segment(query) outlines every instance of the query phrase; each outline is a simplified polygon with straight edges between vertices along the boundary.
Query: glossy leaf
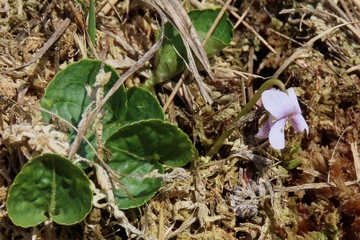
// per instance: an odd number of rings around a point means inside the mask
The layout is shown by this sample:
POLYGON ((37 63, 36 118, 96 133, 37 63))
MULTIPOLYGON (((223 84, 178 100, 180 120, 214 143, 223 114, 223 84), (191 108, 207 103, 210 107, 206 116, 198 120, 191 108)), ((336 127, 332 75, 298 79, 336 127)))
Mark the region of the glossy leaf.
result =
POLYGON ((155 163, 159 161, 173 167, 179 167, 183 166, 189 162, 193 154, 192 149, 192 144, 187 135, 180 130, 179 128, 172 124, 161 120, 153 119, 149 120, 144 120, 131 124, 125 126, 115 133, 106 141, 105 146, 114 154, 116 161, 121 161, 131 159, 151 162, 155 163))
POLYGON ((58 155, 52 154, 45 154, 34 158, 29 162, 23 166, 20 173, 16 177, 9 191, 6 203, 8 215, 15 225, 26 227, 35 226, 50 218, 56 223, 64 225, 71 225, 82 221, 90 211, 92 206, 92 192, 90 188, 90 181, 81 169, 69 160, 58 155))
POLYGON ((159 119, 164 120, 165 116, 163 111, 159 103, 152 93, 146 89, 137 87, 134 87, 127 90, 128 108, 125 117, 125 122, 136 122, 142 120, 155 119, 159 119))
POLYGON ((104 134, 106 139, 120 128, 128 124, 142 120, 155 119, 159 119, 164 120, 165 116, 161 106, 156 98, 150 91, 141 87, 132 87, 126 91, 127 99, 127 110, 124 117, 118 121, 108 125, 104 126, 104 134))
MULTIPOLYGON (((57 114, 73 124, 77 126, 81 119, 85 108, 88 107, 91 101, 86 92, 85 86, 88 85, 94 89, 95 78, 99 72, 102 62, 97 60, 84 59, 69 65, 63 70, 57 73, 53 80, 48 85, 41 101, 41 106, 50 111, 57 114)), ((125 114, 126 110, 126 95, 124 86, 121 86, 118 90, 107 102, 104 107, 106 114, 104 118, 104 123, 107 124, 117 120, 125 114)), ((112 73, 110 80, 104 87, 105 95, 120 77, 113 68, 105 64, 104 68, 105 72, 111 71, 112 73)), ((45 121, 49 121, 49 115, 45 114, 44 117, 45 121)))
POLYGON ((127 209, 137 207, 143 205, 146 201, 150 200, 161 187, 162 179, 158 178, 142 178, 142 176, 151 172, 154 170, 158 170, 158 173, 164 173, 163 166, 159 163, 153 163, 130 159, 126 160, 121 160, 113 159, 109 164, 110 167, 117 172, 123 174, 127 174, 122 177, 120 181, 126 189, 127 193, 121 188, 117 190, 113 189, 115 197, 116 202, 120 209, 127 209), (128 194, 130 194, 132 198, 130 198, 128 194))
POLYGON ((183 166, 189 162, 193 154, 192 149, 192 145, 186 134, 175 126, 167 122, 157 119, 150 120, 142 120, 125 126, 111 136, 105 143, 106 148, 112 152, 113 157, 109 163, 110 167, 119 173, 125 174, 121 179, 121 181, 133 199, 132 199, 121 189, 115 191, 116 201, 120 208, 125 209, 140 206, 145 202, 152 198, 161 186, 161 179, 153 178, 143 178, 141 177, 157 169, 159 173, 163 173, 162 162, 170 166, 183 166))
MULTIPOLYGON (((86 92, 85 86, 90 86, 94 89, 95 78, 99 72, 102 62, 97 60, 84 59, 69 65, 63 70, 59 72, 49 84, 41 101, 41 106, 46 109, 58 115, 68 121, 77 127, 85 110, 89 105, 91 101, 86 92)), ((117 91, 107 102, 104 106, 105 116, 103 121, 104 125, 109 125, 114 124, 125 115, 126 109, 126 94, 124 86, 121 86, 117 91)), ((119 78, 119 76, 115 70, 110 66, 105 64, 104 67, 105 72, 112 72, 109 82, 104 87, 104 95, 106 94, 119 78)), ((79 155, 88 159, 92 160, 95 154, 84 140, 78 151, 79 155)), ((95 138, 91 130, 86 136, 92 143, 95 147, 95 138)), ((72 131, 69 137, 70 140, 74 140, 76 133, 72 131)), ((48 114, 44 114, 44 120, 48 122, 50 118, 48 114)), ((96 106, 94 105, 92 109, 96 106)))

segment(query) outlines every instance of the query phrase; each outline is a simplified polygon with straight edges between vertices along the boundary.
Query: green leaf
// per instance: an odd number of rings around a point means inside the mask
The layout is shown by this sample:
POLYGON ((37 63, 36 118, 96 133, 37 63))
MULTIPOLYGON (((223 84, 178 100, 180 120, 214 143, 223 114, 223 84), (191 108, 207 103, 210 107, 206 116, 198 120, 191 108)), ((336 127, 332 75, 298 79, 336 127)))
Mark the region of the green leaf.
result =
POLYGON ((156 119, 152 119, 150 120, 144 120, 131 124, 125 126, 116 132, 106 141, 105 145, 114 155, 116 159, 121 161, 131 159, 151 162, 155 163, 159 161, 173 167, 179 167, 183 166, 189 162, 193 154, 192 149, 192 144, 187 135, 174 125, 164 121, 156 119))
POLYGON ((113 157, 109 163, 110 167, 121 174, 125 174, 121 181, 132 198, 129 197, 124 190, 120 189, 114 192, 117 203, 121 209, 125 209, 140 206, 145 202, 152 198, 159 189, 161 185, 161 179, 153 178, 142 179, 142 176, 151 172, 156 169, 159 173, 163 173, 163 168, 159 161, 170 166, 183 166, 189 162, 193 154, 191 141, 189 140, 187 135, 174 125, 159 119, 152 119, 150 120, 143 120, 124 126, 110 137, 105 143, 105 147, 112 152, 113 157))
POLYGON ((159 119, 164 120, 165 116, 161 106, 156 98, 150 91, 141 87, 132 87, 126 91, 127 97, 127 111, 123 119, 121 119, 117 122, 104 126, 104 135, 105 139, 106 139, 120 128, 128 124, 142 120, 155 119, 159 119))
POLYGON ((25 227, 35 226, 50 218, 56 223, 64 225, 71 225, 82 221, 90 211, 92 206, 92 192, 90 188, 90 181, 81 169, 75 165, 69 160, 58 155, 52 154, 45 154, 34 158, 29 162, 25 164, 11 186, 8 195, 6 203, 8 215, 15 225, 25 227))
MULTIPOLYGON (((86 93, 85 86, 89 85, 94 89, 95 78, 99 72, 102 62, 97 60, 84 59, 69 65, 63 70, 57 73, 53 80, 50 82, 45 91, 44 96, 40 103, 42 107, 52 112, 57 114, 73 124, 77 126, 81 119, 81 116, 85 109, 90 104, 90 100, 86 93)), ((121 86, 118 90, 107 102, 104 106, 106 114, 104 118, 104 124, 110 123, 122 117, 126 111, 126 95, 124 86, 121 86)), ((110 66, 105 64, 104 67, 105 72, 111 71, 112 73, 110 80, 104 87, 105 95, 109 90, 115 84, 119 77, 116 71, 110 66)), ((45 122, 50 120, 50 116, 45 113, 44 118, 45 122)))
POLYGON ((293 159, 289 161, 283 161, 282 163, 285 169, 287 170, 291 170, 296 168, 302 164, 302 161, 299 159, 293 159))
MULTIPOLYGON (((91 86, 93 90, 94 88, 95 79, 100 70, 102 62, 97 60, 84 59, 69 65, 63 70, 58 73, 46 88, 44 96, 40 103, 42 107, 58 115, 68 121, 77 126, 81 119, 85 109, 88 107, 91 101, 86 92, 85 86, 91 86)), ((103 121, 104 125, 109 125, 114 124, 125 115, 127 109, 126 104, 127 100, 124 86, 122 85, 104 105, 105 116, 103 121)), ((119 77, 116 71, 110 66, 105 64, 104 67, 105 72, 112 72, 110 80, 104 87, 104 96, 109 90, 115 84, 119 77)), ((90 147, 83 141, 78 151, 79 155, 92 161, 94 154, 90 147)), ((91 130, 86 136, 94 146, 96 140, 91 130)), ((73 130, 68 138, 71 140, 75 139, 76 134, 73 130)), ((44 120, 49 121, 50 117, 48 114, 44 114, 44 120)))
MULTIPOLYGON (((155 58, 155 68, 156 68, 154 76, 145 82, 144 86, 148 88, 158 83, 164 82, 168 80, 182 72, 187 68, 183 60, 183 59, 188 63, 187 53, 181 37, 177 30, 169 22, 165 24, 164 37, 162 45, 156 53, 155 58)), ((204 48, 209 58, 224 48, 230 43, 233 36, 233 27, 226 14, 221 19, 215 30, 209 39, 204 48)), ((203 41, 206 35, 219 13, 221 9, 208 9, 206 10, 194 10, 188 13, 198 34, 201 41, 203 41)))
MULTIPOLYGON (((233 37, 233 26, 229 19, 227 15, 225 14, 220 21, 209 39, 204 47, 208 57, 210 57, 217 53, 230 44, 231 40, 233 37)), ((209 9, 207 10, 194 10, 189 12, 189 16, 193 21, 193 23, 201 41, 203 41, 214 22, 221 10, 222 9, 209 9)))
POLYGON ((141 177, 157 169, 159 174, 164 172, 163 166, 158 163, 153 164, 151 163, 138 160, 128 159, 130 160, 123 160, 123 161, 115 159, 108 164, 114 170, 122 174, 126 174, 120 181, 126 189, 127 193, 122 189, 120 188, 117 190, 113 189, 116 202, 120 209, 127 209, 137 207, 143 205, 147 201, 151 199, 159 189, 161 187, 162 179, 158 178, 143 178, 141 177), (128 194, 130 194, 133 199, 130 198, 128 194))
POLYGON ((127 90, 128 108, 125 117, 125 121, 130 123, 135 122, 142 120, 155 119, 159 119, 164 120, 165 116, 163 111, 158 101, 151 92, 146 89, 137 87, 134 87, 127 90))

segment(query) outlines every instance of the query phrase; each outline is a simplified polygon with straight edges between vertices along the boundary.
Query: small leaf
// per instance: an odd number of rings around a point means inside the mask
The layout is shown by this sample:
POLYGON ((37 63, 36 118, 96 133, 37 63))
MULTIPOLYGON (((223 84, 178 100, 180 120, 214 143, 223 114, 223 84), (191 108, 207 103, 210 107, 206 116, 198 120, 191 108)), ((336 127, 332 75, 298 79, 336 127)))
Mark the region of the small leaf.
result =
MULTIPOLYGON (((145 82, 144 87, 148 88, 158 83, 164 82, 168 80, 182 72, 187 68, 183 60, 188 61, 186 50, 181 37, 177 30, 169 22, 165 24, 164 37, 162 45, 156 53, 155 58, 155 68, 156 68, 154 76, 149 79, 145 82)), ((221 19, 205 46, 204 48, 209 58, 224 48, 230 43, 233 36, 233 27, 230 21, 225 14, 221 19)), ((221 9, 209 9, 205 10, 194 10, 189 12, 189 16, 192 21, 201 41, 203 41, 206 35, 219 13, 221 9)))
POLYGON ((131 124, 125 126, 115 133, 106 141, 105 145, 114 155, 117 160, 122 161, 130 159, 137 160, 146 161, 155 163, 159 161, 173 167, 181 167, 188 163, 193 155, 191 142, 186 134, 182 132, 179 128, 172 124, 158 119, 152 119, 150 120, 144 120, 131 124))
POLYGON ((286 170, 291 170, 296 168, 302 164, 302 161, 299 159, 293 159, 289 161, 285 161, 284 160, 283 165, 286 170))
MULTIPOLYGON (((209 58, 230 44, 231 40, 233 37, 233 28, 232 24, 225 14, 221 19, 211 36, 204 47, 209 58)), ((218 15, 222 9, 208 9, 206 10, 194 10, 189 12, 189 17, 194 21, 193 23, 202 42, 204 40, 213 23, 218 15)))
POLYGON ((52 154, 45 154, 34 158, 23 166, 20 173, 16 177, 9 191, 6 203, 8 214, 14 224, 23 227, 35 226, 50 218, 56 223, 64 225, 71 225, 82 221, 90 211, 92 206, 92 192, 90 188, 90 181, 81 169, 77 166, 71 163, 71 161, 58 155, 52 154))

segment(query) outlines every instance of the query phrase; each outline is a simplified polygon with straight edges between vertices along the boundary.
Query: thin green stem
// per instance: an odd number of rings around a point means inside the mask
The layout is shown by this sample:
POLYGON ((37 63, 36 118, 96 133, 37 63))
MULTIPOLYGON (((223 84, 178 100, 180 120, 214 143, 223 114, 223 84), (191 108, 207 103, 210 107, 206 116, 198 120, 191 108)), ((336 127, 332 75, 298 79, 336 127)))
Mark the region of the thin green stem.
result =
POLYGON ((156 83, 156 78, 154 74, 153 76, 152 76, 146 80, 142 86, 142 87, 147 89, 150 90, 154 87, 156 83))
POLYGON ((95 10, 95 6, 94 0, 90 0, 89 14, 88 19, 89 17, 88 27, 88 31, 90 39, 93 45, 95 46, 96 27, 95 10))
MULTIPOLYGON (((236 122, 246 114, 247 114, 260 98, 262 93, 266 90, 270 88, 274 85, 278 86, 282 91, 286 91, 284 84, 279 80, 277 79, 271 79, 263 83, 259 89, 245 106, 240 112, 234 119, 233 122, 236 122)), ((224 141, 230 136, 234 129, 230 129, 230 130, 225 131, 218 139, 211 148, 206 155, 207 156, 211 157, 215 155, 219 150, 222 146, 224 141)))

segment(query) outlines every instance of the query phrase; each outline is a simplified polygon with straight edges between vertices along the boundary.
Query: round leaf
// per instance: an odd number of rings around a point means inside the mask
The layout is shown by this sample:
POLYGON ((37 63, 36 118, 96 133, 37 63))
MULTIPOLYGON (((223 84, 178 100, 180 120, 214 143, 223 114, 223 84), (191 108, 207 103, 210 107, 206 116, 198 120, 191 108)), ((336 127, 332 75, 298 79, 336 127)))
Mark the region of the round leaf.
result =
POLYGON ((183 166, 189 162, 193 154, 192 149, 192 144, 187 135, 180 130, 179 128, 172 124, 161 120, 153 119, 149 120, 144 120, 131 124, 125 126, 109 137, 105 144, 106 148, 110 150, 118 161, 122 161, 131 159, 152 162, 154 163, 160 161, 170 166, 179 167, 183 166))
POLYGON ((128 109, 125 116, 125 122, 136 122, 142 120, 155 119, 159 119, 164 120, 165 116, 163 111, 158 101, 151 92, 146 89, 139 87, 134 87, 127 90, 128 109))
POLYGON ((120 160, 113 159, 109 165, 111 168, 119 173, 126 174, 122 177, 120 181, 126 189, 126 193, 121 187, 117 190, 113 189, 116 202, 120 209, 127 209, 137 207, 143 205, 147 201, 151 199, 159 189, 161 187, 162 179, 158 178, 142 178, 142 176, 151 172, 154 170, 158 170, 159 173, 163 173, 163 168, 161 164, 157 163, 151 163, 132 159, 130 160, 118 161, 120 160), (131 197, 130 199, 129 194, 131 197))
MULTIPOLYGON (((88 107, 91 101, 86 92, 85 86, 90 86, 94 89, 95 78, 100 70, 102 62, 97 60, 84 59, 69 65, 63 70, 57 73, 53 80, 48 85, 41 101, 41 106, 46 109, 54 113, 55 113, 77 126, 86 107, 88 107)), ((104 123, 106 124, 116 120, 125 114, 126 110, 126 96, 124 86, 121 86, 118 90, 107 102, 104 107, 106 114, 104 118, 104 123)), ((105 72, 112 72, 110 80, 104 87, 105 95, 120 77, 115 70, 110 66, 105 64, 104 67, 105 72)), ((47 122, 50 118, 49 115, 45 113, 44 117, 47 122)))
POLYGON ((165 116, 161 106, 156 98, 151 92, 144 88, 140 87, 133 87, 126 90, 127 98, 127 110, 124 119, 120 119, 120 120, 109 125, 104 126, 104 135, 106 139, 120 128, 128 124, 142 120, 155 119, 159 119, 164 120, 165 116))
POLYGON ((23 227, 28 227, 37 225, 50 218, 56 223, 64 225, 71 225, 82 221, 90 211, 92 206, 92 192, 90 188, 90 181, 81 169, 69 160, 58 155, 52 154, 45 154, 34 158, 29 162, 25 164, 11 186, 8 195, 6 203, 8 215, 15 225, 23 227))
POLYGON ((186 134, 175 126, 162 120, 156 119, 150 120, 143 120, 124 126, 111 136, 105 143, 106 148, 112 152, 113 156, 109 164, 110 167, 117 172, 125 175, 120 180, 127 191, 122 189, 114 190, 115 198, 118 205, 121 209, 126 209, 136 207, 151 199, 161 186, 161 179, 153 178, 141 178, 156 169, 159 173, 163 173, 163 168, 159 161, 171 166, 182 166, 189 162, 192 156, 192 145, 186 134))
MULTIPOLYGON (((84 59, 69 65, 63 70, 57 73, 53 80, 49 84, 46 89, 43 99, 41 101, 41 106, 46 109, 58 115, 68 121, 77 126, 80 121, 85 110, 89 105, 91 101, 86 91, 86 86, 91 86, 92 90, 94 87, 95 79, 100 70, 102 63, 101 61, 88 59, 84 59)), ((118 120, 125 115, 126 109, 126 93, 123 84, 104 105, 104 112, 106 113, 103 120, 104 125, 115 125, 118 120)), ((115 70, 110 66, 105 64, 104 67, 105 72, 111 72, 111 76, 109 81, 104 87, 104 95, 106 94, 119 78, 119 76, 115 70)), ((78 151, 79 155, 88 159, 92 160, 95 154, 85 141, 83 141, 78 151)), ((86 136, 91 142, 94 147, 95 145, 95 138, 92 132, 86 135, 86 136)), ((70 140, 74 140, 76 133, 72 131, 69 137, 70 140)), ((48 121, 50 118, 49 114, 44 114, 45 121, 48 121)), ((110 136, 105 132, 104 137, 110 136)))

